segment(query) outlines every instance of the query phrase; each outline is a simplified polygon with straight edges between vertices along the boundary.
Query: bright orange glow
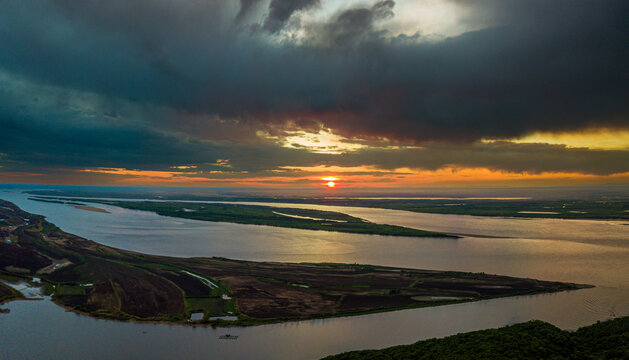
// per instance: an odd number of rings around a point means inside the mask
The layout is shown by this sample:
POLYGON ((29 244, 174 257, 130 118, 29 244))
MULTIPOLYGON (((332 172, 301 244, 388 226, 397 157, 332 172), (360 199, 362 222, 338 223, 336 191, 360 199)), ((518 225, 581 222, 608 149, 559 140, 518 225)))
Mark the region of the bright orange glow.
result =
POLYGON ((397 187, 426 187, 439 186, 443 187, 470 186, 542 186, 604 184, 629 184, 629 172, 609 175, 584 174, 573 172, 563 172, 519 173, 481 168, 448 167, 436 170, 425 170, 402 168, 387 170, 365 165, 348 167, 318 165, 311 167, 284 167, 275 172, 259 173, 250 173, 234 171, 150 171, 133 169, 115 168, 61 169, 53 173, 0 172, 0 182, 28 183, 27 182, 76 185, 87 183, 102 185, 208 186, 270 187, 287 188, 314 187, 338 190, 355 188, 380 187, 386 188, 397 187))
POLYGON ((334 176, 325 176, 327 177, 321 177, 320 179, 325 181, 327 182, 322 185, 329 187, 327 188, 334 188, 336 185, 336 181, 340 179, 339 178, 334 176))

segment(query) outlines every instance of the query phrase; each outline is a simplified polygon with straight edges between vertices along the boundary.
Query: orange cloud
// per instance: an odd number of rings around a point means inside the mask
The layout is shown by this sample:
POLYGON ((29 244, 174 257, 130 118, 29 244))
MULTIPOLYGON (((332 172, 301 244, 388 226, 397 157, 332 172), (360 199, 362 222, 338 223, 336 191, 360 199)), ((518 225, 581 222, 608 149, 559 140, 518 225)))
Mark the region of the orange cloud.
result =
POLYGON ((280 171, 263 174, 251 174, 239 172, 205 171, 186 172, 180 171, 157 171, 117 168, 59 169, 52 173, 0 172, 1 182, 23 183, 113 185, 202 186, 292 188, 308 186, 320 187, 322 183, 334 182, 337 187, 353 188, 450 186, 546 186, 629 183, 629 172, 607 176, 562 172, 550 172, 535 174, 508 172, 483 168, 462 168, 452 167, 431 171, 402 168, 391 170, 378 169, 368 166, 341 167, 337 166, 316 166, 312 167, 285 167, 280 171))

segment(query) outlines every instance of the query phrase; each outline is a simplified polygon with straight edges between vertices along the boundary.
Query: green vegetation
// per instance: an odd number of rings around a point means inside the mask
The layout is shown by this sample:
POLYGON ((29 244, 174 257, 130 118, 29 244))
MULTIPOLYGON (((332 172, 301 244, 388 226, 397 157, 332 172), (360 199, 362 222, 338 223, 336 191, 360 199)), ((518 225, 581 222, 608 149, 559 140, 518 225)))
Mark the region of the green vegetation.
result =
MULTIPOLYGON (((610 196, 602 196, 598 199, 593 198, 589 200, 559 199, 548 200, 524 199, 499 200, 495 199, 415 199, 349 198, 287 198, 240 196, 198 196, 180 193, 174 194, 160 193, 159 199, 197 200, 202 201, 243 201, 254 202, 318 204, 336 206, 348 206, 382 208, 429 213, 486 216, 577 219, 629 219, 629 201, 626 197, 610 196)), ((53 199, 63 202, 68 200, 57 196, 74 196, 86 198, 92 197, 141 198, 156 198, 154 193, 126 193, 68 190, 61 191, 41 190, 34 190, 27 193, 50 196, 47 201, 53 199)), ((88 199, 80 199, 86 201, 93 201, 88 199)))
POLYGON ((70 201, 68 201, 60 199, 54 199, 36 198, 30 198, 28 199, 32 200, 49 203, 63 204, 74 205, 84 205, 86 204, 70 201))
POLYGON ((85 287, 82 286, 61 284, 56 287, 55 294, 57 296, 63 296, 82 295, 86 295, 85 287))
POLYGON ((204 312, 204 318, 202 319, 207 321, 209 317, 230 316, 239 316, 236 308, 235 301, 231 300, 226 300, 220 297, 207 297, 193 298, 191 297, 186 299, 187 310, 189 314, 196 312, 204 312))
POLYGON ((94 202, 106 204, 134 210, 152 211, 160 215, 174 217, 208 221, 274 226, 279 227, 352 233, 420 237, 457 237, 454 236, 391 225, 371 223, 359 218, 336 212, 314 210, 233 204, 217 203, 194 203, 139 201, 126 201, 92 200, 94 202))
POLYGON ((425 340, 409 345, 404 345, 378 350, 354 351, 324 358, 328 360, 350 360, 457 359, 620 359, 629 359, 629 317, 624 317, 581 328, 575 332, 563 331, 553 325, 540 321, 533 321, 500 328, 460 334, 440 339, 425 340))
POLYGON ((543 218, 582 219, 629 219, 629 201, 617 200, 596 201, 578 200, 467 200, 435 200, 357 199, 312 199, 311 203, 326 205, 382 208, 427 213, 485 216, 543 218))

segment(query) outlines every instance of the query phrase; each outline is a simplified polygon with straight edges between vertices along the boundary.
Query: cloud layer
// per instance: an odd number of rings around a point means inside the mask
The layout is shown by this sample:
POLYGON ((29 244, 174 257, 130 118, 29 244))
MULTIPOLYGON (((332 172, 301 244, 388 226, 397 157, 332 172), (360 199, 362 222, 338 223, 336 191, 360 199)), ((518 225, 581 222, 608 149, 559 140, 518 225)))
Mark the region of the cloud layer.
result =
POLYGON ((628 23, 625 18, 629 8, 627 1, 446 1, 460 21, 475 30, 447 37, 412 30, 400 34, 394 0, 381 0, 351 4, 320 0, 171 1, 167 0, 49 1, 25 0, 0 4, 0 162, 4 170, 48 167, 101 167, 163 169, 178 165, 212 163, 217 159, 230 159, 234 171, 270 171, 281 166, 314 166, 320 164, 351 166, 368 164, 384 168, 404 167, 434 169, 449 165, 483 167, 518 172, 570 171, 604 175, 629 171, 627 150, 599 151, 541 144, 481 143, 481 139, 509 139, 538 131, 559 132, 599 128, 629 129, 628 23), (260 130, 278 137, 288 130, 317 132, 323 129, 356 141, 380 141, 380 146, 337 156, 287 148, 259 136, 260 130), (386 145, 401 145, 394 151, 386 145))

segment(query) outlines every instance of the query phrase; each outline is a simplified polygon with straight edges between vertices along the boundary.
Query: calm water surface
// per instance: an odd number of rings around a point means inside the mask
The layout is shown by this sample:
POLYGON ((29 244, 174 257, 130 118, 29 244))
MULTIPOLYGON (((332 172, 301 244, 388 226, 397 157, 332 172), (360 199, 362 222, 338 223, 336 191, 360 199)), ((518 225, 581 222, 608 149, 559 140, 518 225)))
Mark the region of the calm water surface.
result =
POLYGON ((334 319, 305 321, 236 329, 223 329, 128 323, 99 320, 66 312, 49 301, 20 301, 7 304, 12 313, 0 316, 0 359, 41 358, 132 358, 315 359, 325 355, 355 349, 382 347, 413 342, 421 339, 498 326, 534 319, 546 320, 562 328, 572 329, 614 316, 629 315, 629 227, 618 221, 597 221, 489 218, 465 216, 413 213, 391 210, 288 204, 280 205, 340 211, 376 222, 409 226, 429 230, 502 237, 498 238, 466 237, 460 239, 414 238, 350 234, 198 221, 163 217, 149 212, 133 211, 99 204, 94 205, 109 210, 110 214, 79 210, 67 205, 30 201, 25 194, 0 192, 0 198, 12 201, 28 212, 44 215, 63 230, 115 247, 155 254, 183 256, 220 256, 250 260, 354 262, 420 268, 483 272, 594 284, 596 288, 569 292, 499 299, 471 303, 334 319), (219 340, 218 336, 228 332, 241 337, 236 341, 219 340))

